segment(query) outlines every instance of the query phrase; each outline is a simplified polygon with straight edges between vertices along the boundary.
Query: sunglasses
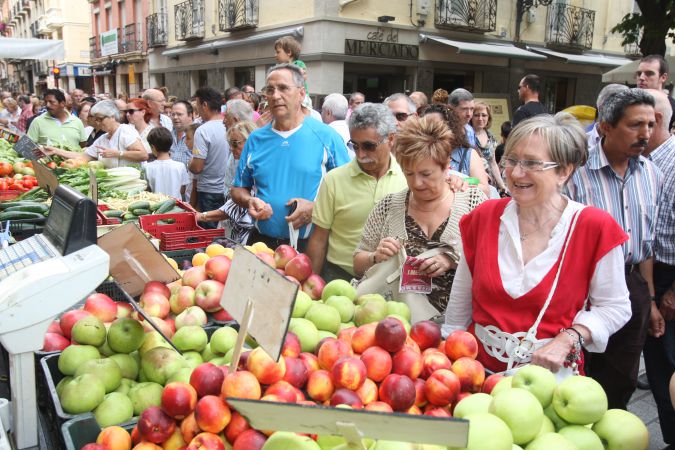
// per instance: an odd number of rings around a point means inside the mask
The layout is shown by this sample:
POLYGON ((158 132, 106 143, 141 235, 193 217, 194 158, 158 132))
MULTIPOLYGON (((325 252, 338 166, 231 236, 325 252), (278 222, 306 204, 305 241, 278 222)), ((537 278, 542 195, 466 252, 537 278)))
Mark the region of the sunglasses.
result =
POLYGON ((136 112, 141 110, 138 109, 128 109, 125 111, 128 115, 129 113, 132 114, 136 112))
POLYGON ((378 142, 374 142, 368 141, 360 143, 355 142, 351 140, 348 141, 347 144, 352 150, 356 152, 362 149, 367 152, 371 152, 376 150, 378 146, 384 142, 387 138, 384 138, 378 142))
POLYGON ((411 116, 413 115, 413 113, 397 112, 399 113, 394 113, 396 120, 400 122, 405 121, 411 116))

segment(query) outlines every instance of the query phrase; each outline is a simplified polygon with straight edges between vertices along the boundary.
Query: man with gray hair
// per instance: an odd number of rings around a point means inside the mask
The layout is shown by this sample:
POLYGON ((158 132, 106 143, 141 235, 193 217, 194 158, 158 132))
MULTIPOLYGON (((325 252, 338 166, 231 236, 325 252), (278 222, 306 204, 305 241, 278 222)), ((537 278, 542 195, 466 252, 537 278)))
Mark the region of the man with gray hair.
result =
POLYGON ((475 143, 476 139, 475 132, 471 126, 470 121, 473 115, 474 105, 474 97, 468 90, 461 88, 457 88, 449 95, 448 100, 451 109, 455 115, 458 118, 465 129, 467 141, 471 147, 475 147, 475 143))
POLYGON ((365 95, 360 92, 354 92, 349 95, 349 105, 346 117, 348 119, 351 114, 357 107, 365 102, 365 95))
POLYGON ((396 121, 385 105, 365 103, 354 110, 349 120, 350 142, 356 156, 351 162, 328 173, 321 183, 312 216, 314 230, 310 238, 306 254, 311 258, 314 273, 319 273, 327 281, 335 279, 350 279, 354 276, 353 263, 353 252, 359 241, 363 226, 374 205, 387 195, 404 189, 407 185, 401 169, 391 152, 397 127, 396 121))
MULTIPOLYGON (((349 131, 346 120, 348 105, 347 99, 341 94, 337 93, 333 93, 328 95, 324 100, 321 111, 321 117, 323 122, 335 130, 342 138, 346 145, 350 138, 349 131)), ((350 159, 354 158, 353 152, 350 151, 350 159)))
POLYGON ((417 114, 416 112, 417 108, 414 102, 406 95, 402 93, 395 93, 386 98, 383 102, 390 110, 397 122, 397 128, 400 128, 409 117, 417 114))
POLYGON ((615 93, 604 101, 600 116, 600 131, 603 137, 599 144, 590 149, 587 163, 576 171, 564 189, 571 200, 607 210, 624 230, 629 238, 623 244, 626 283, 630 294, 632 317, 626 325, 609 338, 605 352, 588 354, 585 364, 586 373, 600 383, 607 394, 609 408, 626 409, 631 396, 636 388, 641 353, 648 330, 656 336, 663 333, 662 325, 658 325, 658 318, 650 313, 655 310, 652 305, 655 295, 652 273, 653 267, 653 246, 657 209, 661 193, 662 175, 658 167, 642 155, 647 150, 653 127, 656 122, 653 96, 641 89, 629 89, 615 93))
POLYGON ((602 136, 599 131, 599 122, 600 112, 602 109, 604 104, 609 97, 620 91, 629 89, 628 87, 622 84, 611 83, 602 88, 602 89, 598 95, 596 103, 596 121, 591 125, 591 129, 587 133, 588 147, 589 149, 598 144, 602 136))
POLYGON ((235 99, 226 101, 225 112, 223 115, 223 123, 228 130, 237 123, 244 121, 253 121, 253 109, 250 103, 241 99, 235 99))

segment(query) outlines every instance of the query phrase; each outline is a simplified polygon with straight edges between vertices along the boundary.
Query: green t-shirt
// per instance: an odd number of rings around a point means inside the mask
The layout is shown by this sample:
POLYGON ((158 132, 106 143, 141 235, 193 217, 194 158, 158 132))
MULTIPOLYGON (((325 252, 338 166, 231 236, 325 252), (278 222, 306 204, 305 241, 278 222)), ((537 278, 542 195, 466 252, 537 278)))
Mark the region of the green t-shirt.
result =
POLYGON ((35 142, 42 145, 61 145, 71 149, 80 149, 80 143, 87 140, 82 122, 79 118, 69 114, 65 121, 61 122, 52 116, 47 111, 33 120, 27 132, 28 137, 35 142))

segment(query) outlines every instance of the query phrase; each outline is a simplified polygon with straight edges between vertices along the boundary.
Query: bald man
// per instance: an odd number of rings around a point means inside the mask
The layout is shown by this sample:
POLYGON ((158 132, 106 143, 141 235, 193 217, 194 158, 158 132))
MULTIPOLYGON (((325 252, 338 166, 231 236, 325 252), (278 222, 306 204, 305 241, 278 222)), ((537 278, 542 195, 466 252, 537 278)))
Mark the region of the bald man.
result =
POLYGON ((157 89, 146 89, 141 97, 148 102, 151 112, 151 116, 150 123, 156 126, 161 126, 170 130, 171 132, 173 129, 173 125, 171 119, 163 113, 165 108, 166 100, 164 93, 157 89))

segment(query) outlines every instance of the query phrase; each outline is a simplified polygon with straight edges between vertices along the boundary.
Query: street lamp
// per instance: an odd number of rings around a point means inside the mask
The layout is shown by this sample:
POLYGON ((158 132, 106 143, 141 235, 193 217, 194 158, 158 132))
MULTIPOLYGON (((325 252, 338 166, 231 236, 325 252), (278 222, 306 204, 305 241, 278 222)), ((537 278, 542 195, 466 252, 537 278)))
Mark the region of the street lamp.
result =
POLYGON ((528 12, 532 8, 536 8, 539 6, 550 6, 554 0, 517 0, 516 5, 516 20, 515 39, 516 43, 520 41, 520 30, 524 14, 528 12))

